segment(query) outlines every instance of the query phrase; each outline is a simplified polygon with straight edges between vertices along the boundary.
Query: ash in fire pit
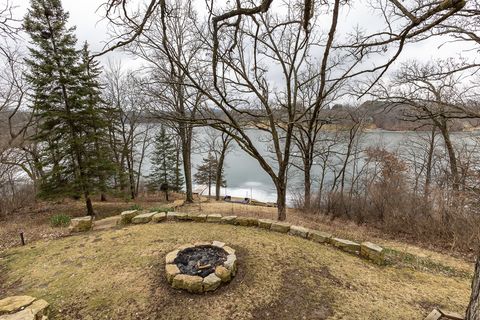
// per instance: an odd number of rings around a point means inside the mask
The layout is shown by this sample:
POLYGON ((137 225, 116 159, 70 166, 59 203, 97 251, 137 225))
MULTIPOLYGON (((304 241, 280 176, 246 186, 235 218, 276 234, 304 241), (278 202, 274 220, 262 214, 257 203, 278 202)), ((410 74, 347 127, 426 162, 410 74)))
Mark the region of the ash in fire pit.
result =
POLYGON ((203 277, 215 272, 216 267, 223 264, 226 261, 228 253, 224 249, 214 246, 208 246, 204 246, 190 247, 179 252, 177 257, 174 262, 183 274, 196 275, 203 277))
POLYGON ((215 290, 223 283, 227 283, 235 276, 237 269, 237 258, 234 249, 218 241, 211 241, 185 245, 178 249, 170 252, 165 257, 165 273, 167 280, 173 288, 185 290, 194 293, 201 293, 215 290))

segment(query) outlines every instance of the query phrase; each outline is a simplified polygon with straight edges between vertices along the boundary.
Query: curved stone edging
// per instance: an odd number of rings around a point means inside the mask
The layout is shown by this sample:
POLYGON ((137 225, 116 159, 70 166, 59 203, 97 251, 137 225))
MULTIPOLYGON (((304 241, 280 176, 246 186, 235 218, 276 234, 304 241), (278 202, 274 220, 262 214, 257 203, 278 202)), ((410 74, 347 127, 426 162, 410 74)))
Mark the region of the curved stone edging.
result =
POLYGON ((186 221, 197 222, 218 223, 235 225, 249 227, 256 227, 280 233, 287 233, 293 236, 301 237, 318 243, 331 245, 341 250, 361 257, 369 260, 379 265, 385 265, 385 249, 378 245, 370 242, 359 243, 352 241, 336 237, 329 233, 294 225, 284 222, 276 221, 268 219, 259 219, 251 217, 235 216, 236 215, 224 216, 220 214, 200 214, 192 213, 170 212, 166 213, 162 212, 144 213, 134 210, 122 212, 120 216, 119 224, 123 225, 131 223, 136 223, 138 224, 152 222, 157 223, 165 221, 186 221))
POLYGON ((194 244, 187 244, 182 246, 177 249, 170 252, 165 256, 165 272, 167 281, 173 288, 185 290, 192 293, 201 293, 215 290, 223 283, 229 282, 235 275, 237 270, 237 258, 234 249, 225 245, 225 243, 217 241, 211 242, 198 242, 194 244), (185 249, 198 247, 199 246, 213 246, 221 248, 228 254, 225 262, 215 268, 215 272, 211 273, 205 277, 183 274, 175 263, 175 260, 180 252, 185 249))

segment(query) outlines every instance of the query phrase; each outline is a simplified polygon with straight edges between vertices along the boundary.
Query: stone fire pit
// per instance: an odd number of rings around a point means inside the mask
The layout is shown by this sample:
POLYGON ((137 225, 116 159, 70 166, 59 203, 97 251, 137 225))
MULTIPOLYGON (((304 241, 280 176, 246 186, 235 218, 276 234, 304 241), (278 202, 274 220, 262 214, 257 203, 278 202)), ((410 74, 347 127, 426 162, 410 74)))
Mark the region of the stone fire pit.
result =
POLYGON ((237 260, 234 249, 217 240, 212 242, 204 242, 184 245, 166 255, 166 264, 165 268, 167 281, 171 284, 173 288, 182 289, 194 293, 199 293, 216 290, 222 284, 230 281, 235 276, 237 268, 237 260))

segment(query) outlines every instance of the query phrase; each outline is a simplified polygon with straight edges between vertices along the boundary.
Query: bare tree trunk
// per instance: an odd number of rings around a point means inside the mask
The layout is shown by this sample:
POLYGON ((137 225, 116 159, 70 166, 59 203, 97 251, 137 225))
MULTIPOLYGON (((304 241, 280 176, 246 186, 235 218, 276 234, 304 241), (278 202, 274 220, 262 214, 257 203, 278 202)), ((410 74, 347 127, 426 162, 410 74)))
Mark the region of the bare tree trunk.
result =
POLYGON ((435 135, 436 127, 434 126, 433 125, 432 129, 430 142, 426 167, 426 171, 425 186, 424 194, 426 198, 429 196, 430 191, 431 177, 432 167, 433 157, 435 145, 435 135))
POLYGON ((277 220, 282 221, 286 220, 286 187, 284 183, 280 184, 282 185, 277 185, 277 220))
POLYGON ((445 126, 440 127, 442 135, 443 136, 449 159, 450 168, 452 176, 453 186, 452 186, 454 191, 458 191, 460 182, 457 163, 457 160, 452 142, 451 141, 450 136, 445 124, 445 126))
POLYGON ((220 191, 222 183, 222 175, 225 157, 226 152, 226 148, 223 148, 219 158, 218 160, 216 174, 215 180, 215 184, 216 188, 215 193, 216 200, 219 201, 220 199, 220 191))
POLYGON ((184 172, 185 177, 186 193, 186 202, 191 203, 193 202, 193 190, 192 183, 191 160, 191 140, 185 135, 181 134, 182 144, 182 153, 184 172))
POLYGON ((304 210, 309 210, 311 207, 311 169, 308 169, 308 171, 306 167, 306 170, 304 170, 304 210))
POLYGON ((85 191, 84 194, 86 205, 87 211, 87 215, 89 216, 93 216, 95 215, 91 199, 88 191, 85 191))
POLYGON ((465 320, 480 320, 480 256, 477 256, 474 277, 472 283, 472 291, 468 308, 467 309, 465 320))

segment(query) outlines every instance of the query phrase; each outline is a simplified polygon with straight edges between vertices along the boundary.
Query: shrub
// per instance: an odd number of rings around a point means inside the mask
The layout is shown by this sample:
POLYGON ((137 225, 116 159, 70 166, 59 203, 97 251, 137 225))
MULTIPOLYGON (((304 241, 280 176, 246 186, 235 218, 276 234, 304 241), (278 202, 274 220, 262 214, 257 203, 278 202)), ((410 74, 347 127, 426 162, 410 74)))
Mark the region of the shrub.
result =
POLYGON ((71 217, 67 215, 63 214, 55 214, 57 215, 53 215, 50 219, 50 222, 52 227, 65 227, 69 225, 70 223, 71 217))
POLYGON ((134 204, 130 206, 129 209, 130 210, 142 210, 142 207, 138 204, 134 204))

